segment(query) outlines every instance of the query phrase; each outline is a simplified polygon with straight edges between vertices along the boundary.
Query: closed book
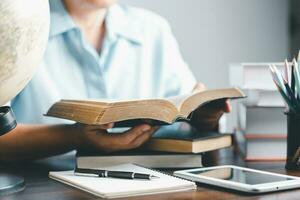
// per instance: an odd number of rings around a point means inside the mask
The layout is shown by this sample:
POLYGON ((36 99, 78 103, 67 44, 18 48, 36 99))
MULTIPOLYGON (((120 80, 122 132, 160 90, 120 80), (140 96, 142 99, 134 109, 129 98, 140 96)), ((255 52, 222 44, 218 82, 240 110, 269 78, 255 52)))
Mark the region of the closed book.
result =
POLYGON ((246 162, 247 161, 284 161, 286 158, 286 150, 287 148, 286 135, 274 134, 252 134, 242 133, 241 131, 237 131, 239 132, 236 132, 235 136, 237 140, 238 149, 243 156, 246 162))
POLYGON ((279 107, 283 108, 285 106, 284 103, 284 102, 278 90, 271 90, 253 89, 243 89, 244 93, 248 96, 247 97, 243 102, 246 106, 268 107, 279 107))
POLYGON ((91 152, 81 151, 77 152, 76 161, 77 167, 82 168, 99 168, 107 166, 116 165, 127 163, 132 163, 140 165, 145 167, 156 168, 187 168, 202 167, 202 158, 201 154, 193 154, 171 153, 161 152, 147 151, 139 149, 131 150, 112 153, 91 152))
POLYGON ((273 81, 269 71, 269 65, 271 64, 275 64, 281 71, 284 67, 284 63, 235 63, 237 64, 232 64, 230 65, 229 74, 230 84, 235 87, 239 87, 242 89, 252 89, 273 90, 278 90, 273 82, 273 81))
POLYGON ((272 107, 252 106, 248 106, 241 104, 240 103, 238 112, 239 128, 240 130, 247 134, 270 134, 275 135, 273 134, 285 135, 287 132, 287 121, 286 116, 284 113, 284 108, 280 107, 272 107))
POLYGON ((219 149, 231 146, 232 144, 232 134, 227 133, 209 132, 202 133, 194 130, 193 131, 189 131, 177 133, 176 131, 171 131, 159 136, 151 138, 150 140, 143 145, 144 149, 155 151, 173 152, 182 153, 201 153, 205 152, 219 149))
POLYGON ((159 177, 152 180, 139 180, 131 179, 109 178, 104 178, 87 176, 83 176, 75 175, 73 171, 66 171, 50 172, 49 175, 50 178, 84 191, 92 194, 99 197, 104 198, 117 198, 147 195, 178 192, 187 191, 196 189, 196 184, 193 182, 185 180, 179 178, 146 168, 132 164, 125 164, 121 165, 118 165, 101 168, 105 170, 116 171, 126 171, 140 173, 150 174, 159 177))

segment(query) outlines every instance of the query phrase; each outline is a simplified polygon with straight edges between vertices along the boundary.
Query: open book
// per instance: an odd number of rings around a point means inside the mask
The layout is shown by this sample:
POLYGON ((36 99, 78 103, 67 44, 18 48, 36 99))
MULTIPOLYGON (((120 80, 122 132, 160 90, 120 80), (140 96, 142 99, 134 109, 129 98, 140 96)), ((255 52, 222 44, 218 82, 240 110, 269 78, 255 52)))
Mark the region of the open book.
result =
POLYGON ((56 117, 76 121, 81 123, 98 125, 116 122, 115 127, 130 127, 137 124, 146 123, 156 125, 171 124, 177 121, 189 121, 192 116, 192 112, 198 108, 209 102, 224 99, 229 99, 245 97, 243 93, 238 88, 229 88, 227 89, 223 89, 207 90, 198 92, 188 95, 171 97, 166 99, 149 99, 120 101, 108 101, 86 100, 62 100, 53 104, 46 114, 48 116, 56 117))

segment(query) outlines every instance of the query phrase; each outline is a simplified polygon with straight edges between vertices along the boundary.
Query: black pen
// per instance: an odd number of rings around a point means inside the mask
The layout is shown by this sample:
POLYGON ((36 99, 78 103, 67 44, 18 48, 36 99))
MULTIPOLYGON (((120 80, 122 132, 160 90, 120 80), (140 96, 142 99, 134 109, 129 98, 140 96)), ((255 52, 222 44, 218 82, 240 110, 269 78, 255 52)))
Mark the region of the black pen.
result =
POLYGON ((93 176, 102 177, 122 178, 123 179, 141 179, 150 180, 155 178, 159 178, 159 177, 149 174, 138 173, 125 171, 116 171, 104 170, 92 169, 80 168, 76 168, 74 172, 75 175, 93 176))

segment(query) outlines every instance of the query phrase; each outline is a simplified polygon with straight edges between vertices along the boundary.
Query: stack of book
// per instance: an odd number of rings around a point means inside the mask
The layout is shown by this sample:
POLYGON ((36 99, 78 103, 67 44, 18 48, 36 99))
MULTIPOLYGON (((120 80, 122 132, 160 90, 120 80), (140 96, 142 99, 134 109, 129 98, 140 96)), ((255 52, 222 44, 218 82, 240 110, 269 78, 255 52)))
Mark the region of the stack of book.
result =
POLYGON ((179 128, 176 130, 167 129, 161 130, 159 136, 155 136, 146 143, 145 145, 138 149, 131 150, 112 153, 108 153, 91 151, 79 151, 76 158, 77 168, 95 168, 118 165, 128 163, 134 163, 143 166, 153 168, 181 168, 202 167, 202 153, 222 148, 228 147, 232 145, 232 134, 222 134, 214 132, 200 133, 196 131, 179 128))
POLYGON ((286 117, 284 114, 284 103, 273 82, 269 69, 269 64, 276 64, 282 71, 283 67, 283 63, 243 63, 239 64, 230 65, 230 79, 231 85, 238 86, 245 92, 248 98, 239 104, 238 105, 238 124, 236 133, 236 137, 238 142, 238 147, 240 151, 244 156, 245 160, 250 161, 278 161, 285 160, 286 154, 286 117))

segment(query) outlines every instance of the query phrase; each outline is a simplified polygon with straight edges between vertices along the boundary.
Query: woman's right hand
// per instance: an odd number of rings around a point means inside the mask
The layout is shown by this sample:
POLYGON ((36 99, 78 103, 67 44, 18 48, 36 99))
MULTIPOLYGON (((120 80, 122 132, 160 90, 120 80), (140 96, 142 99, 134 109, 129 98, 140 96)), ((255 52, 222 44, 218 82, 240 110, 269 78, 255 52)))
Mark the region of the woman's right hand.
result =
POLYGON ((77 148, 89 148, 101 150, 106 152, 110 152, 122 150, 132 149, 138 147, 148 140, 152 135, 158 128, 156 127, 152 127, 148 124, 144 124, 136 126, 122 133, 112 134, 108 133, 107 129, 108 129, 113 127, 113 123, 104 125, 88 125, 77 123, 72 125, 77 135, 78 135, 77 148))

